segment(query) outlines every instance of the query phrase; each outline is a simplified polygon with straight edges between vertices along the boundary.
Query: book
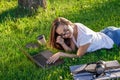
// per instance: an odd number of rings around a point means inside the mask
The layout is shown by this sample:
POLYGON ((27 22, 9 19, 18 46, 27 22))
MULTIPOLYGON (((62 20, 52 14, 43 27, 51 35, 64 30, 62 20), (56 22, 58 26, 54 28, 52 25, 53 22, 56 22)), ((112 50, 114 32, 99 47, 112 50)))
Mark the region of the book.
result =
POLYGON ((103 73, 106 73, 102 76, 98 77, 94 77, 95 75, 93 73, 85 71, 84 69, 91 71, 95 72, 93 71, 95 71, 96 64, 95 63, 93 64, 88 64, 90 65, 84 64, 77 65, 71 66, 70 65, 70 70, 73 76, 74 80, 101 80, 112 79, 116 79, 120 78, 120 65, 118 61, 116 60, 112 60, 114 61, 107 61, 105 62, 106 66, 105 72, 103 73))

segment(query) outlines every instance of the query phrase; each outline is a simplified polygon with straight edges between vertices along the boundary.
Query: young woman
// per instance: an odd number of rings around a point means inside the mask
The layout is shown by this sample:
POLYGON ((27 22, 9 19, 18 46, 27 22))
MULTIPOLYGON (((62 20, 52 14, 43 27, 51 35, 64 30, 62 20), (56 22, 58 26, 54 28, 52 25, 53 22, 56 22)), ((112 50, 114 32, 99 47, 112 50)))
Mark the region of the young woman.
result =
POLYGON ((80 23, 73 23, 70 21, 62 17, 59 17, 53 21, 51 30, 50 41, 50 45, 54 48, 67 51, 73 51, 77 49, 77 53, 75 54, 70 54, 62 52, 58 52, 48 59, 47 62, 49 64, 53 63, 57 60, 62 56, 63 57, 69 57, 71 58, 76 57, 80 57, 86 53, 87 52, 91 52, 104 48, 108 49, 112 48, 114 43, 119 46, 120 46, 120 28, 113 27, 109 27, 105 29, 100 32, 95 32, 84 25, 80 23))

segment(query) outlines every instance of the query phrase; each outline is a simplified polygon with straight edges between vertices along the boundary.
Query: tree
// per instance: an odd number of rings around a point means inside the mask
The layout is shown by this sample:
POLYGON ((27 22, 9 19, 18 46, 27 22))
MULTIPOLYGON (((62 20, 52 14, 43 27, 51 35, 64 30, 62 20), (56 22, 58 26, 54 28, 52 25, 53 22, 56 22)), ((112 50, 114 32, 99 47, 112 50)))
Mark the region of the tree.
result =
POLYGON ((46 8, 46 0, 18 0, 18 5, 21 7, 29 9, 36 9, 34 10, 38 9, 39 5, 40 6, 44 8, 46 8))

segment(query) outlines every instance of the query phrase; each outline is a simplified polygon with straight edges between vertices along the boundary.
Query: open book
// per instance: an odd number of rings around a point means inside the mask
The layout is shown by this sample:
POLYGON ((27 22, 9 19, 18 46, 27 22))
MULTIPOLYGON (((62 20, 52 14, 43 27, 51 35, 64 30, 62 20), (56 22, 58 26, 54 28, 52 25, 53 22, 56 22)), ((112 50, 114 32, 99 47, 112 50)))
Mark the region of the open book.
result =
POLYGON ((87 64, 82 64, 78 65, 70 66, 70 70, 73 76, 74 80, 101 80, 116 79, 120 79, 120 65, 118 61, 116 60, 112 60, 114 61, 106 61, 105 64, 106 65, 105 74, 103 76, 95 77, 96 76, 92 73, 87 71, 83 71, 84 69, 87 70, 91 71, 95 71, 96 64, 90 64, 86 67, 87 64))

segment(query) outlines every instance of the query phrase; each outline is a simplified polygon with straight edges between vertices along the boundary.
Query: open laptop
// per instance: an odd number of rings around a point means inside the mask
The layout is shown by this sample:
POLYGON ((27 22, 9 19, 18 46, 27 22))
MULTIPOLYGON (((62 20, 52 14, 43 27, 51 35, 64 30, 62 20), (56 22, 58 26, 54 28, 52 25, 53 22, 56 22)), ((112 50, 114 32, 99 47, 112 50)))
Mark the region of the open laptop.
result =
POLYGON ((55 66, 63 63, 63 60, 62 59, 58 59, 55 63, 47 64, 46 62, 50 56, 51 57, 53 55, 49 50, 43 51, 37 54, 32 56, 33 55, 31 55, 26 51, 24 49, 20 48, 20 52, 21 50, 23 54, 27 57, 33 62, 39 66, 43 68, 50 68, 51 66, 55 66))

